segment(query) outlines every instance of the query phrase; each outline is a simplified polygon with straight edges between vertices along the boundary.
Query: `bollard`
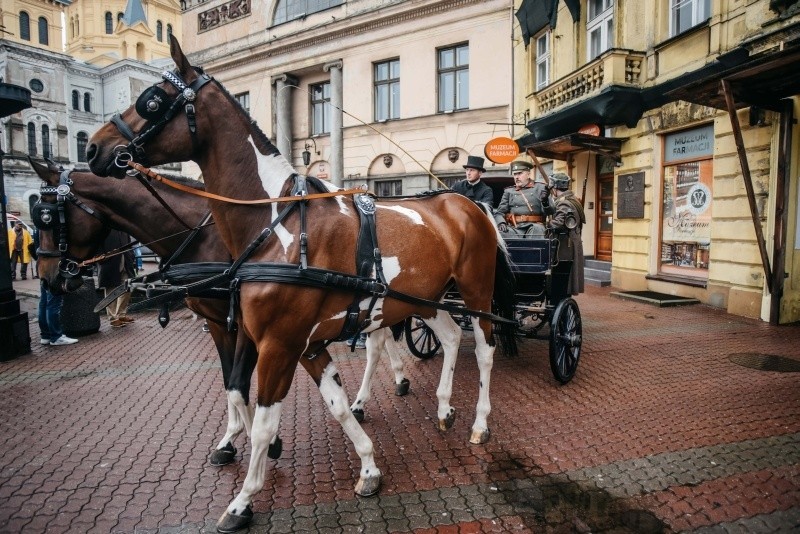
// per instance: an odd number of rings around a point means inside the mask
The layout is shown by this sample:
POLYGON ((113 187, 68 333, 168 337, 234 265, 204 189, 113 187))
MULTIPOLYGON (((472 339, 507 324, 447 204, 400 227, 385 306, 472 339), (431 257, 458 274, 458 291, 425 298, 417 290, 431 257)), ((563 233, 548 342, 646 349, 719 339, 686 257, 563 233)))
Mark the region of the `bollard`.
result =
POLYGON ((62 327, 65 334, 71 337, 79 337, 99 332, 101 322, 99 314, 93 311, 94 307, 101 299, 96 292, 94 278, 85 276, 83 285, 77 290, 64 295, 61 316, 62 327))

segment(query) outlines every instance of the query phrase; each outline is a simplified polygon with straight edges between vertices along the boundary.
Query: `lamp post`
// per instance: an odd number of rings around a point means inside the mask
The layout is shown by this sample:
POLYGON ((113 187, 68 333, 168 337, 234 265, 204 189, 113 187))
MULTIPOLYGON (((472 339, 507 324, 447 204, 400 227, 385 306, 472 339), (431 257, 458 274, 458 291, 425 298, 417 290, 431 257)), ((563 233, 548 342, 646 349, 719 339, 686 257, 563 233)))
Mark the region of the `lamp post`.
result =
MULTIPOLYGON (((4 259, 0 261, 0 361, 6 361, 30 352, 30 334, 28 326, 28 312, 20 313, 20 304, 12 285, 8 238, 8 227, 6 207, 6 199, 2 159, 5 154, 0 145, 0 213, 3 223, 3 230, 0 234, 0 253, 4 259)), ((6 117, 27 108, 31 107, 31 94, 28 89, 18 86, 4 83, 0 83, 0 118, 6 117)))

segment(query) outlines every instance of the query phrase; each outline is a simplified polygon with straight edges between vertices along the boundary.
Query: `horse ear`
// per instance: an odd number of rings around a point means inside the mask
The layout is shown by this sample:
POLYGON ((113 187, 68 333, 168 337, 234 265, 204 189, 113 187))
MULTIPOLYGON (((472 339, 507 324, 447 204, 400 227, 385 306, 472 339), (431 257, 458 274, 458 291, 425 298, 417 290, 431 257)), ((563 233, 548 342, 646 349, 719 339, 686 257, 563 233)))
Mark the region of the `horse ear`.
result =
POLYGON ((38 176, 44 181, 51 184, 53 183, 54 171, 50 169, 47 165, 41 163, 29 157, 28 158, 30 164, 38 176))
POLYGON ((181 74, 185 74, 191 71, 191 65, 188 61, 183 52, 177 39, 174 35, 170 35, 170 50, 171 56, 181 74))

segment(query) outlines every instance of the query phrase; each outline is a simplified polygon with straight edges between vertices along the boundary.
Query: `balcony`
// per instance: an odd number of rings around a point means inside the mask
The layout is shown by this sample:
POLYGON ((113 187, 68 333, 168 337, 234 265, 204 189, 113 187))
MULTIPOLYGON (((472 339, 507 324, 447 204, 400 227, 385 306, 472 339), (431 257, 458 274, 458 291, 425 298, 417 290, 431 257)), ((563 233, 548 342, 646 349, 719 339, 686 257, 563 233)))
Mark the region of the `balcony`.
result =
POLYGON ((556 111, 561 107, 574 104, 598 94, 604 89, 611 86, 626 86, 638 89, 643 80, 642 76, 645 54, 625 49, 610 49, 596 59, 565 77, 551 84, 541 91, 532 95, 530 102, 531 111, 534 117, 540 117, 556 111))

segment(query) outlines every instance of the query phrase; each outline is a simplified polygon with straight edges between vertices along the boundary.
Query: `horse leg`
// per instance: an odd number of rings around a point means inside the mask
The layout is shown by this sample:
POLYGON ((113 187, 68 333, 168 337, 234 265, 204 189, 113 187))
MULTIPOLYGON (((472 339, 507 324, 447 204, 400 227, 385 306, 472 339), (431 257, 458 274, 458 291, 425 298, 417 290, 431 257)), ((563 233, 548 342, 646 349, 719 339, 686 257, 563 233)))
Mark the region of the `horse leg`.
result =
POLYGON ((476 345, 475 351, 480 376, 478 400, 476 411, 476 418, 472 428, 470 443, 475 444, 482 444, 488 442, 490 435, 487 420, 491 407, 489 394, 491 370, 493 366, 493 358, 495 347, 488 343, 486 331, 491 332, 491 325, 486 328, 482 327, 478 318, 471 317, 476 345))
POLYGON ((359 423, 364 422, 364 407, 366 403, 371 397, 371 383, 384 346, 386 341, 386 329, 379 329, 369 334, 366 341, 367 363, 359 390, 356 399, 350 407, 351 412, 359 423))
POLYGON ((408 394, 410 387, 410 382, 404 374, 404 366, 402 357, 397 349, 397 345, 389 341, 387 335, 387 341, 385 344, 385 350, 389 356, 390 362, 395 378, 395 396, 404 396, 408 394))
MULTIPOLYGON (((253 496, 263 488, 268 445, 277 434, 283 400, 288 392, 297 362, 284 351, 262 350, 263 354, 270 354, 270 358, 262 358, 259 367, 259 398, 254 417, 251 434, 252 447, 251 460, 242 490, 229 505, 217 524, 218 531, 228 533, 244 528, 250 523, 253 515, 251 505, 253 496)), ((362 462, 360 478, 355 488, 357 494, 363 496, 374 495, 379 490, 381 474, 374 461, 373 445, 348 408, 346 395, 341 385, 341 381, 328 353, 323 349, 315 359, 303 364, 317 384, 325 402, 348 436, 352 440, 362 462)))
POLYGON ((455 366, 462 333, 461 329, 447 312, 438 310, 436 316, 430 319, 426 318, 425 322, 434 332, 441 342, 444 356, 441 376, 437 392, 437 397, 439 402, 438 411, 438 428, 443 431, 452 427, 455 420, 455 409, 451 407, 450 402, 452 391, 452 386, 455 366))

